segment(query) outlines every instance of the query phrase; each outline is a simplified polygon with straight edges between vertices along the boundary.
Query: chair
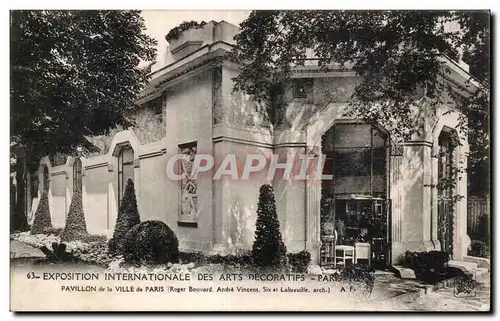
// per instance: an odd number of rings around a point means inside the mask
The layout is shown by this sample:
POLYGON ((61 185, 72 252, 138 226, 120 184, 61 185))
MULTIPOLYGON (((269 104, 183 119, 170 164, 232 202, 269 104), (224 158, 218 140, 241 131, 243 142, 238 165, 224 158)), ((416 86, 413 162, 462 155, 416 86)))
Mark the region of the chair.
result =
POLYGON ((371 247, 370 243, 356 243, 354 244, 355 252, 355 263, 358 263, 359 259, 368 260, 368 265, 370 265, 371 261, 371 247))
POLYGON ((324 223, 324 235, 322 237, 321 263, 324 266, 330 265, 334 259, 334 249, 336 244, 337 238, 337 234, 334 228, 333 223, 324 223))
POLYGON ((348 262, 353 263, 354 263, 354 252, 355 250, 353 246, 343 245, 336 245, 335 248, 334 269, 337 265, 346 266, 348 262))

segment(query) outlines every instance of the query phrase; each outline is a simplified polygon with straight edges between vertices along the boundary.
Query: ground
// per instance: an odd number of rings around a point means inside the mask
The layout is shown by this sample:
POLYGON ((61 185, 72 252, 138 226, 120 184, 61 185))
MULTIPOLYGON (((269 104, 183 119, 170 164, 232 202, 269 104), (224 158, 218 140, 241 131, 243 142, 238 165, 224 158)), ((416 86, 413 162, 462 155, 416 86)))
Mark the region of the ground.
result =
MULTIPOLYGON (((338 305, 331 306, 332 310, 392 311, 489 311, 490 283, 489 274, 484 276, 477 280, 474 294, 466 297, 455 297, 453 286, 434 291, 429 291, 426 295, 422 290, 426 288, 424 284, 415 280, 405 280, 398 278, 389 272, 377 271, 375 275, 374 287, 370 296, 358 301, 352 293, 342 293, 338 287, 330 285, 331 289, 336 290, 336 293, 329 294, 333 302, 339 300, 338 305), (345 306, 349 301, 350 307, 345 306)), ((12 240, 10 245, 12 262, 12 266, 20 269, 31 268, 33 257, 41 258, 44 254, 39 250, 26 244, 12 240)), ((308 276, 304 282, 295 284, 295 286, 304 286, 310 289, 321 287, 328 284, 324 282, 318 282, 318 277, 308 276)), ((79 265, 77 268, 87 271, 92 270, 102 273, 105 269, 91 265, 85 266, 79 265)), ((54 269, 73 269, 73 267, 52 265, 48 266, 42 266, 37 267, 53 272, 54 269)), ((271 286, 282 286, 286 283, 269 282, 263 284, 271 286)), ((326 294, 321 297, 317 296, 317 300, 329 298, 326 294)), ((286 295, 280 292, 280 298, 286 295)), ((237 284, 230 282, 226 285, 232 285, 237 284)), ((25 273, 20 275, 25 279, 25 273)), ((255 285, 248 283, 249 287, 255 285)))
POLYGON ((454 288, 444 288, 412 300, 408 300, 407 302, 402 302, 402 307, 406 310, 420 311, 424 310, 429 311, 490 311, 490 296, 491 290, 489 276, 487 279, 476 284, 475 292, 472 296, 457 297, 454 293, 454 288))

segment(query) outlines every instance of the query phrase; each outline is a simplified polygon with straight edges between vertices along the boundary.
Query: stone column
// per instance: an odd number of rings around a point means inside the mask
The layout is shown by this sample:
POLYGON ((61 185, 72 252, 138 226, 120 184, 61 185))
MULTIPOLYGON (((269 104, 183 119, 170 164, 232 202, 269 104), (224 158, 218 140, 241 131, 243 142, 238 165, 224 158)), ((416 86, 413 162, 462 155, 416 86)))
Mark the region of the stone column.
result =
MULTIPOLYGON (((390 191, 389 196, 391 201, 390 218, 388 216, 388 220, 391 224, 391 240, 392 244, 401 242, 402 214, 404 204, 403 201, 404 190, 403 190, 405 181, 401 177, 402 173, 403 153, 403 145, 391 145, 390 168, 389 172, 390 186, 389 184, 390 191)), ((395 255, 391 255, 392 264, 397 257, 395 255)))
MULTIPOLYGON (((307 224, 306 229, 306 249, 311 255, 311 264, 319 265, 320 261, 320 248, 321 244, 320 233, 320 212, 321 190, 321 181, 312 177, 306 181, 306 220, 307 224)), ((321 148, 318 146, 312 146, 307 148, 308 159, 310 163, 316 163, 319 159, 321 148)))
POLYGON ((278 218, 280 222, 280 227, 283 239, 287 247, 288 252, 297 252, 305 249, 307 240, 307 229, 308 227, 306 209, 306 180, 295 180, 293 176, 300 167, 300 155, 304 155, 305 147, 296 146, 298 147, 285 145, 275 148, 274 153, 279 155, 278 164, 282 164, 289 163, 292 167, 290 178, 283 177, 285 170, 278 168, 275 173, 273 181, 276 202, 277 206, 278 218))
POLYGON ((401 207, 399 225, 398 227, 398 220, 393 220, 393 224, 392 228, 400 230, 399 241, 394 240, 392 248, 393 263, 399 263, 406 250, 415 251, 428 251, 434 249, 434 245, 431 239, 431 199, 432 163, 431 159, 432 145, 430 142, 422 141, 415 141, 406 143, 403 149, 403 158, 402 158, 400 182, 396 182, 400 187, 401 199, 403 203, 401 207))
POLYGON ((458 146, 455 151, 454 159, 456 160, 455 166, 462 169, 458 175, 456 185, 456 194, 463 197, 454 205, 454 214, 453 242, 453 250, 452 259, 461 261, 467 254, 468 243, 467 236, 467 174, 463 169, 465 164, 467 164, 467 159, 465 149, 463 146, 458 146))

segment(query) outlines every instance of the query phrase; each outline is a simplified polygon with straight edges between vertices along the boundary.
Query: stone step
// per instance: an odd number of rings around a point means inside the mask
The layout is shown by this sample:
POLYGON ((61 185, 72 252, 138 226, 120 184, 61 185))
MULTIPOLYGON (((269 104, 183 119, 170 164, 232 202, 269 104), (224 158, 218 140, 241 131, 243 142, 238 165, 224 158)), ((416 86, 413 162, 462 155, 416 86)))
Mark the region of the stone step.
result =
POLYGON ((490 264, 490 259, 486 258, 477 257, 469 256, 464 256, 462 261, 475 263, 481 268, 487 268, 488 270, 492 269, 490 268, 491 262, 490 264))
POLYGON ((395 266, 392 266, 393 271, 396 276, 401 278, 404 279, 415 279, 416 277, 414 272, 412 269, 406 268, 402 266, 397 265, 393 265, 395 266))
POLYGON ((477 281, 489 281, 489 268, 476 268, 469 271, 470 272, 474 274, 477 281))
POLYGON ((464 272, 470 272, 470 271, 478 268, 477 265, 477 263, 460 261, 451 260, 448 262, 448 266, 462 270, 464 272))

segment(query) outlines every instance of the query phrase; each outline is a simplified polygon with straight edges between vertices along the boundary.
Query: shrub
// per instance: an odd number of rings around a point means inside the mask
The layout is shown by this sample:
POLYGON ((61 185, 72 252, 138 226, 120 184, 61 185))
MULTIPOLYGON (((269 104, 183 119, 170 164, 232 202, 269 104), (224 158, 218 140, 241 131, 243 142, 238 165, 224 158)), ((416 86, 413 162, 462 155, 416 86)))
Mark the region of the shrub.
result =
POLYGON ((193 262, 199 264, 222 264, 226 266, 247 266, 247 267, 252 265, 252 259, 251 255, 247 254, 229 255, 222 255, 218 254, 214 255, 206 255, 200 252, 179 252, 181 264, 189 263, 193 262))
POLYGON ((275 198, 272 187, 267 184, 261 186, 258 204, 255 238, 252 249, 252 258, 255 265, 259 267, 278 267, 283 266, 286 260, 286 248, 283 242, 277 215, 275 198))
POLYGON ((310 263, 311 259, 311 254, 307 251, 303 250, 303 251, 296 253, 289 253, 288 256, 288 260, 294 273, 307 273, 308 267, 310 263))
POLYGON ((371 266, 363 264, 354 264, 356 265, 345 266, 340 272, 339 277, 339 281, 345 281, 350 283, 359 284, 363 286, 362 292, 365 294, 371 294, 374 284, 375 276, 374 274, 375 270, 371 266))
POLYGON ((100 243, 104 244, 107 243, 107 239, 106 235, 100 235, 88 234, 81 240, 87 243, 100 243))
POLYGON ((80 189, 77 189, 74 193, 72 198, 70 207, 66 222, 66 225, 62 234, 61 235, 61 241, 65 241, 82 240, 88 235, 86 227, 85 217, 84 215, 82 203, 82 194, 80 189))
POLYGON ((410 268, 414 270, 417 275, 425 275, 431 273, 435 273, 442 274, 446 273, 447 263, 449 260, 449 255, 444 251, 415 252, 406 251, 405 256, 405 266, 410 268))
POLYGON ((46 256, 46 260, 53 263, 62 262, 72 262, 77 261, 77 258, 70 253, 66 251, 68 246, 64 243, 60 243, 54 242, 52 244, 52 250, 45 246, 40 247, 40 249, 46 256))
POLYGON ((88 246, 81 248, 77 248, 72 251, 72 255, 78 258, 84 262, 96 264, 102 266, 107 266, 115 257, 108 255, 106 242, 93 242, 88 246))
POLYGON ((123 253, 125 261, 130 263, 139 262, 149 264, 160 264, 170 262, 177 263, 179 259, 178 240, 174 232, 163 222, 153 220, 143 222, 135 226, 126 234, 123 253))
POLYGON ((44 230, 52 229, 53 227, 51 221, 51 216, 50 212, 48 196, 47 191, 43 191, 39 204, 35 213, 34 218, 33 224, 31 230, 31 234, 40 234, 44 233, 44 230))
POLYGON ((60 236, 63 231, 63 229, 61 228, 56 228, 50 227, 52 228, 48 228, 44 229, 43 234, 47 235, 51 235, 60 236))
POLYGON ((487 258, 489 257, 489 249, 487 243, 482 241, 476 240, 472 240, 471 243, 470 250, 469 248, 468 255, 471 256, 487 258))
POLYGON ((363 264, 358 264, 353 265, 349 265, 343 268, 340 273, 340 279, 342 280, 354 282, 367 282, 365 281, 374 282, 374 275, 375 270, 371 266, 363 264))
POLYGON ((140 223, 140 220, 134 186, 132 179, 128 179, 127 184, 122 201, 120 206, 114 231, 113 237, 109 243, 109 248, 110 252, 115 253, 123 253, 123 248, 127 232, 131 230, 134 226, 140 223))
POLYGON ((192 28, 196 28, 197 29, 202 28, 206 23, 207 22, 203 21, 199 23, 195 21, 184 21, 178 26, 170 30, 165 37, 166 40, 170 42, 172 40, 178 39, 181 33, 192 28))

